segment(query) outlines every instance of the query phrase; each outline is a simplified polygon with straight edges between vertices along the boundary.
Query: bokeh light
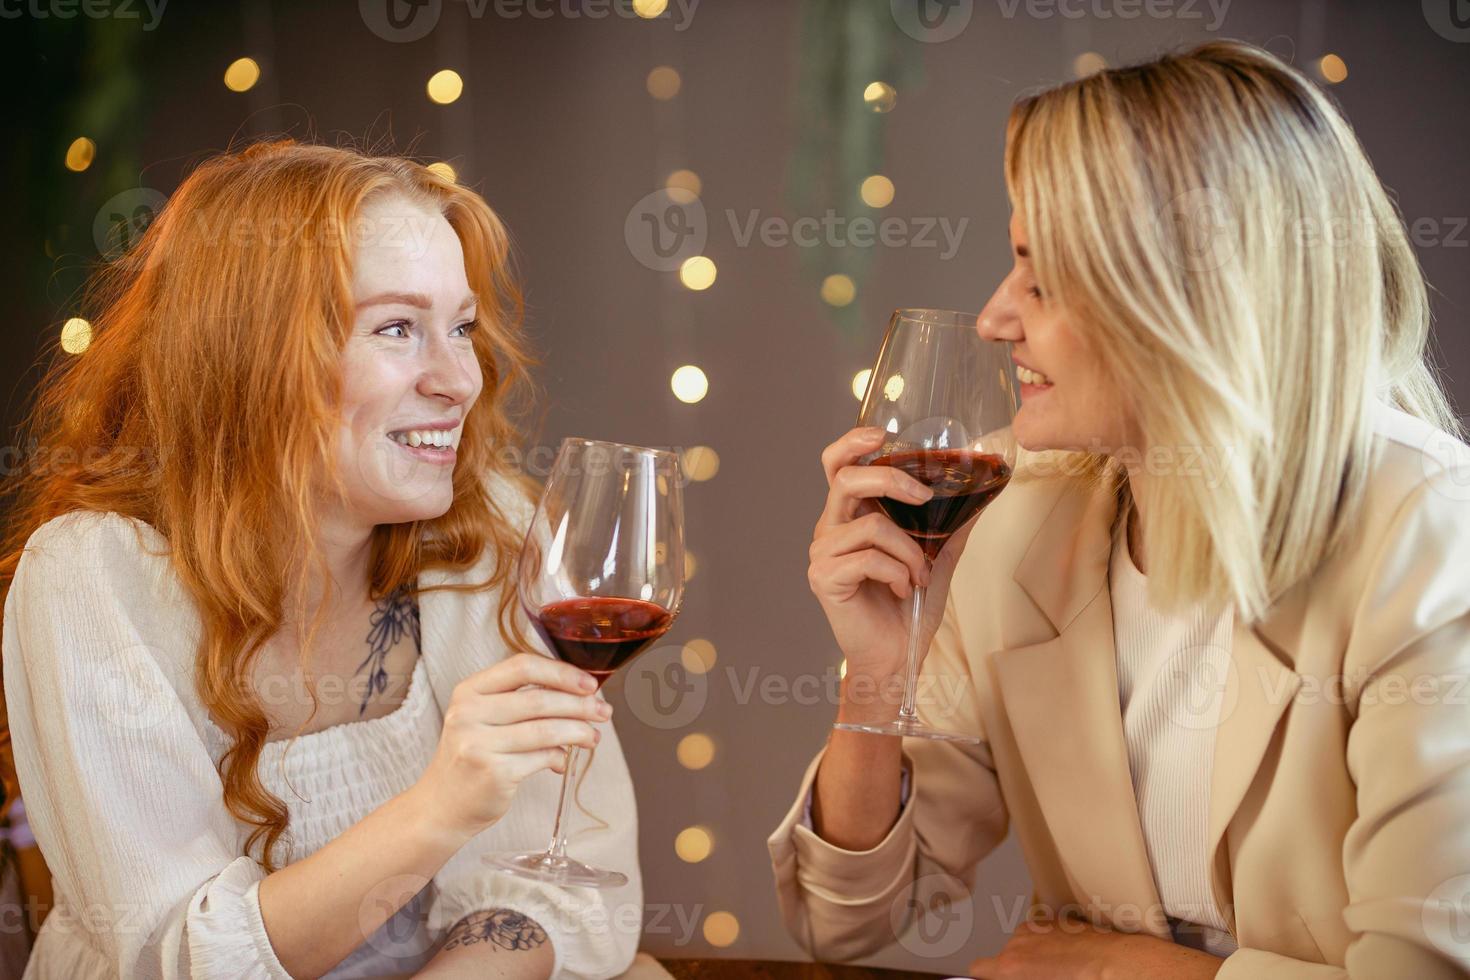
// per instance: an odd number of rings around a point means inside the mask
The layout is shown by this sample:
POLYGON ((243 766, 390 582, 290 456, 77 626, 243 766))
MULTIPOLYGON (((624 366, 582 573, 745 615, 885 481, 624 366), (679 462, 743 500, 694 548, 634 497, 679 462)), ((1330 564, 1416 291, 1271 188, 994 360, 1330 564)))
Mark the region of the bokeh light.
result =
POLYGON ((686 477, 695 482, 703 482, 711 479, 719 472, 720 458, 717 452, 711 447, 701 445, 690 448, 681 454, 681 463, 686 477))
POLYGON ((1073 72, 1075 77, 1082 78, 1096 73, 1107 67, 1106 61, 1101 54, 1091 51, 1086 51, 1076 56, 1073 61, 1073 72))
POLYGON ((883 208, 892 202, 895 192, 894 184, 887 176, 876 174, 865 178, 861 185, 860 195, 865 204, 874 208, 883 208))
POLYGON ((702 181, 694 171, 687 169, 680 169, 669 174, 665 181, 665 186, 674 201, 681 204, 692 203, 700 195, 702 188, 702 181))
POLYGON ((451 104, 460 98, 463 91, 463 80, 458 73, 450 69, 444 69, 432 75, 427 84, 427 95, 433 102, 443 105, 451 104))
POLYGON ((856 288, 852 279, 844 274, 835 274, 825 277, 821 285, 820 292, 821 297, 824 302, 834 307, 844 307, 850 304, 855 297, 856 288))
POLYGON ((731 945, 738 939, 740 928, 739 921, 733 913, 722 911, 718 911, 711 914, 706 918, 702 929, 704 937, 711 945, 723 948, 731 945))
POLYGON ((691 404, 701 401, 708 393, 708 378, 701 368, 694 365, 685 365, 676 369, 671 376, 671 387, 676 397, 681 401, 691 404))
POLYGON ((65 165, 70 171, 79 172, 86 170, 91 164, 95 158, 96 148, 94 141, 86 137, 77 137, 69 146, 65 156, 65 165))
POLYGON ((697 863, 707 859, 713 848, 713 838, 708 830, 699 826, 684 828, 677 836, 675 842, 675 852, 680 859, 689 863, 697 863))
POLYGON ((700 291, 707 289, 714 283, 717 277, 717 268, 714 262, 706 256, 699 255, 688 258, 681 265, 679 271, 679 277, 682 284, 691 290, 700 291))
POLYGON ((86 319, 78 317, 69 318, 63 325, 60 334, 60 345, 66 353, 75 355, 85 352, 89 347, 92 340, 93 333, 91 324, 86 319))
POLYGON ((885 113, 890 111, 896 106, 896 90, 886 82, 875 81, 867 85, 864 91, 864 102, 874 113, 885 113))
POLYGON ((681 660, 685 668, 695 674, 707 674, 714 666, 717 659, 717 651, 715 645, 707 639, 697 638, 686 642, 681 651, 681 660))
POLYGON ((676 758, 684 768, 697 771, 705 768, 712 763, 716 752, 714 740, 702 733, 693 733, 683 737, 676 746, 676 758))
POLYGON ((228 66, 224 74, 224 84, 232 91, 242 93, 250 90, 257 84, 261 75, 261 70, 258 64, 254 59, 247 57, 238 58, 228 66))
POLYGON ((649 94, 654 98, 661 101, 666 101, 675 97, 680 90, 682 82, 679 72, 670 66, 665 65, 656 67, 649 72, 646 78, 646 87, 649 94))

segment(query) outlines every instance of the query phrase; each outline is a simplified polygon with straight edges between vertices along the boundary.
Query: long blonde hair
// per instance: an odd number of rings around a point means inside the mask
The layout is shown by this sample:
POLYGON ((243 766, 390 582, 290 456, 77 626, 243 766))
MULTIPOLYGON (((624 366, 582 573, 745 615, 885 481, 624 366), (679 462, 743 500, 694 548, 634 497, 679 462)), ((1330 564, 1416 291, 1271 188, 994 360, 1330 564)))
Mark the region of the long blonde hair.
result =
MULTIPOLYGON (((1171 609, 1194 602, 1231 603, 1246 622, 1258 620, 1276 597, 1316 569, 1349 531, 1371 470, 1372 401, 1376 397, 1458 436, 1462 431, 1426 354, 1430 322, 1426 285, 1398 213, 1346 121, 1314 83, 1267 52, 1242 42, 1214 42, 1137 65, 1109 69, 1017 100, 1008 122, 1005 174, 1012 205, 1027 232, 1039 287, 1062 301, 1104 357, 1148 448, 1213 453, 1217 482, 1196 478, 1151 479, 1143 520, 1153 601, 1171 609)), ((1103 447, 1074 456, 1075 471, 1117 487, 1126 511, 1130 490, 1116 451, 1103 447)))
MULTIPOLYGON (((333 448, 341 380, 340 355, 352 323, 351 230, 368 198, 399 193, 442 214, 462 241, 466 277, 480 304, 472 343, 485 380, 484 391, 465 418, 450 510, 434 521, 378 526, 373 533, 369 591, 373 599, 415 587, 419 573, 430 568, 467 569, 488 550, 496 559, 487 582, 443 587, 459 591, 499 587, 510 581, 521 534, 503 507, 524 505, 488 494, 487 477, 516 492, 528 486, 502 450, 520 444, 513 418, 531 360, 519 323, 523 303, 512 272, 507 231, 481 197, 411 160, 288 141, 260 143, 206 160, 181 184, 136 247, 99 274, 93 286, 94 341, 80 356, 61 356, 40 388, 27 430, 58 462, 22 474, 0 552, 0 589, 8 591, 26 541, 42 523, 72 510, 110 512, 148 523, 167 540, 173 567, 199 611, 203 627, 195 674, 198 697, 234 741, 221 763, 224 805, 254 829, 246 845, 269 872, 290 816, 283 802, 264 789, 255 768, 267 740, 269 721, 251 681, 253 660, 285 622, 296 622, 305 663, 323 608, 308 617, 307 578, 290 570, 316 567, 318 582, 331 579, 316 539, 319 488, 341 484, 333 448)), ((531 650, 515 614, 513 586, 500 592, 499 631, 512 650, 531 650)), ((14 772, 4 773, 12 797, 14 772)))

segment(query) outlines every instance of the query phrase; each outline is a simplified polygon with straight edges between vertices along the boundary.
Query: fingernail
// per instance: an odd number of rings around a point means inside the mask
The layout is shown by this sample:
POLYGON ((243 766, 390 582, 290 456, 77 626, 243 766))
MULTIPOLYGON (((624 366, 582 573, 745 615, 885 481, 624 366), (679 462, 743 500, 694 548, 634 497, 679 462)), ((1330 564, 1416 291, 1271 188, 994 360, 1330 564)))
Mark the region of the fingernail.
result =
POLYGON ((580 686, 585 690, 596 690, 596 681, 589 675, 584 674, 580 681, 580 686))
POLYGON ((884 437, 886 430, 880 427, 869 426, 864 429, 862 435, 863 439, 869 441, 875 441, 884 437))
POLYGON ((597 707, 597 714, 604 719, 610 717, 613 711, 612 706, 606 702, 600 702, 597 707))

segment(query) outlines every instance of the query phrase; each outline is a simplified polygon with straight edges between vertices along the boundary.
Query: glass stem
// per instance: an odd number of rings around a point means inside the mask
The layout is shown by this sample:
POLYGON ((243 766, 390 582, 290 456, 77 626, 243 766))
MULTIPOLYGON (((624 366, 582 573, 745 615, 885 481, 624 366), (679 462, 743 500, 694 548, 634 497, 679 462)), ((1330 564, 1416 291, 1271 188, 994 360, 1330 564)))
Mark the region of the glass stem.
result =
POLYGON ((911 596, 911 619, 908 633, 905 684, 904 693, 898 720, 900 724, 917 724, 916 693, 921 652, 922 622, 923 609, 926 593, 926 586, 915 586, 911 596))
POLYGON ((567 763, 564 771, 560 795, 552 838, 546 852, 547 859, 553 861, 564 861, 566 853, 566 837, 564 831, 564 821, 572 791, 574 771, 580 752, 580 746, 567 746, 567 763))

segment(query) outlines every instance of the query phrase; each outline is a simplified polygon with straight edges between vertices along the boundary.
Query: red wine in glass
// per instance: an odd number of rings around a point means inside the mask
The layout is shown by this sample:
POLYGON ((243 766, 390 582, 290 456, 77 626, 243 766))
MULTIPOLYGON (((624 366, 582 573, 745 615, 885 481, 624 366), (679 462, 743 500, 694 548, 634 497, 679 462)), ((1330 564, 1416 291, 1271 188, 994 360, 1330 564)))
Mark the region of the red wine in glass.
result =
POLYGON ((934 490, 934 496, 927 502, 915 504, 881 496, 875 500, 890 519, 913 538, 932 562, 938 556, 948 538, 985 507, 1009 483, 1011 467, 1001 455, 964 449, 920 449, 891 452, 874 458, 867 465, 885 465, 897 468, 934 490))
POLYGON ((545 642, 563 660, 593 675, 600 686, 617 670, 667 632, 674 622, 674 616, 669 610, 650 602, 624 598, 591 597, 570 599, 549 603, 530 616, 534 626, 545 642))
MULTIPOLYGON (((570 437, 563 441, 526 534, 517 565, 517 596, 535 630, 555 656, 592 675, 600 688, 607 678, 667 633, 677 617, 683 593, 685 561, 680 460, 675 452, 570 437)), ((629 883, 624 873, 585 864, 567 855, 566 820, 581 750, 573 745, 568 751, 551 839, 545 850, 487 856, 486 860, 501 873, 560 886, 617 888, 629 883)))
MULTIPOLYGON (((917 543, 927 562, 933 564, 956 532, 988 506, 1010 482, 1017 449, 1009 431, 1017 408, 1010 345, 983 336, 976 315, 940 310, 895 310, 863 396, 857 424, 884 432, 882 448, 858 461, 863 464, 897 468, 934 490, 933 498, 919 505, 885 496, 873 499, 883 514, 917 543)), ((838 721, 834 727, 847 731, 978 744, 975 732, 946 729, 919 720, 918 677, 928 640, 923 630, 926 587, 915 584, 911 592, 903 700, 893 721, 838 721)))

